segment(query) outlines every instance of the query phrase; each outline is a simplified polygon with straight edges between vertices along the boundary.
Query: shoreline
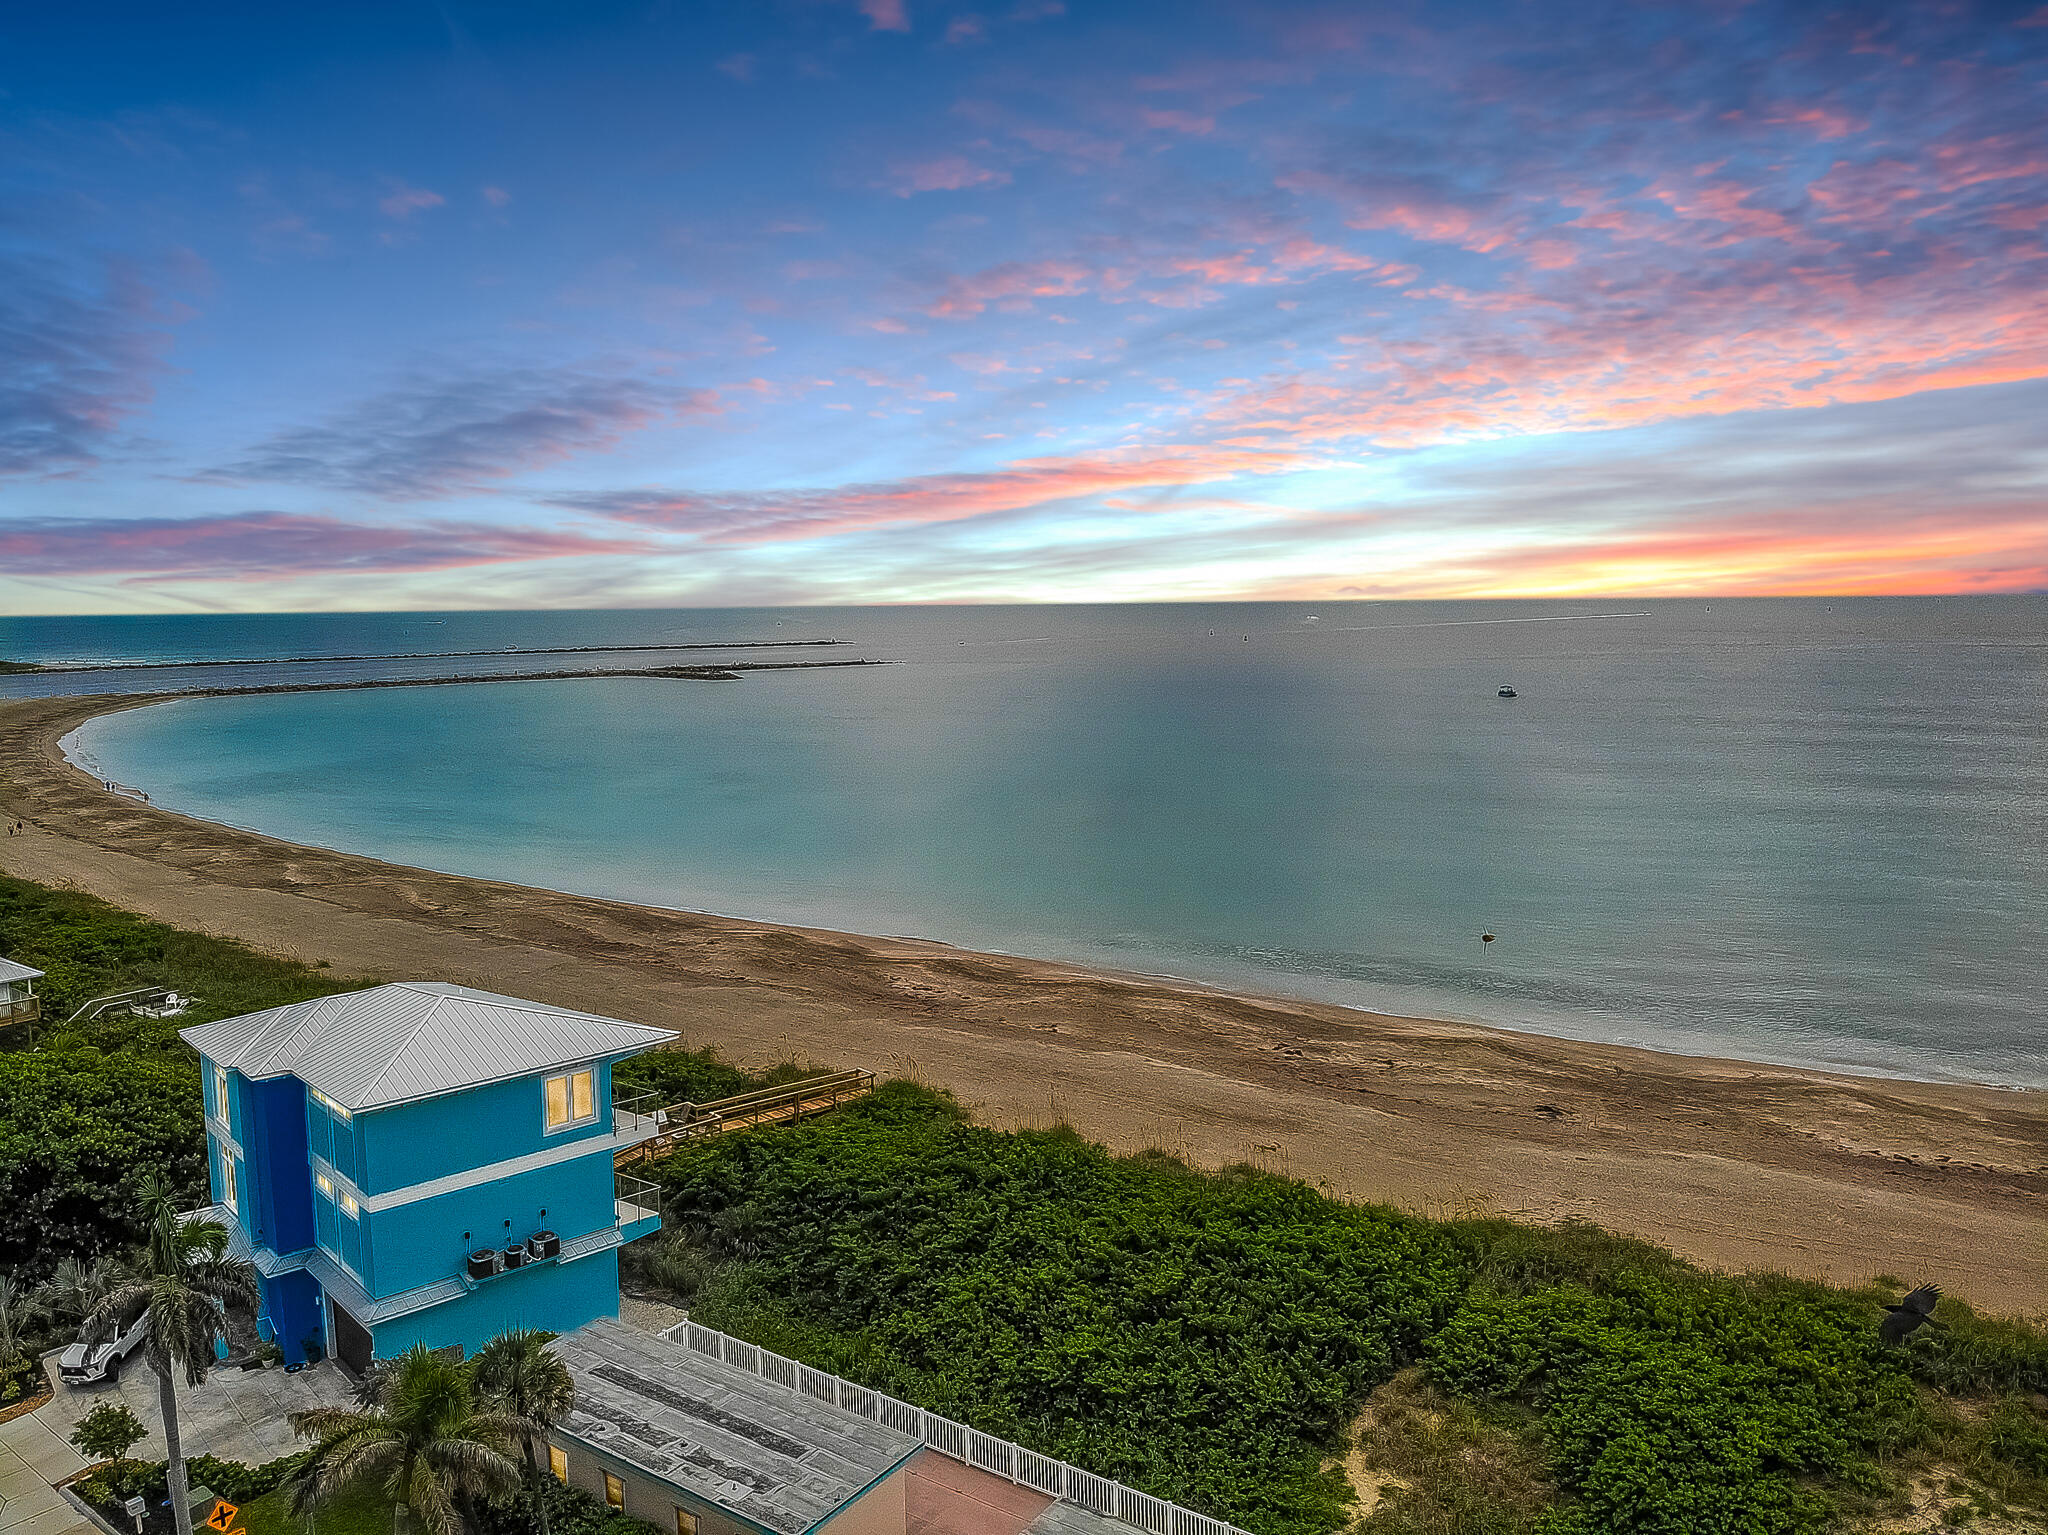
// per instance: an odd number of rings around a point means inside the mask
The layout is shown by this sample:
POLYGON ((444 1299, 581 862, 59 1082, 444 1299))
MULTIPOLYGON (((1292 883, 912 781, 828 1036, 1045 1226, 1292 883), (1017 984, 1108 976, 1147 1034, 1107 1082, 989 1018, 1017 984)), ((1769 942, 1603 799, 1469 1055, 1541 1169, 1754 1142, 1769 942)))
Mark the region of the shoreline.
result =
POLYGON ((658 1024, 747 1066, 792 1055, 914 1076, 954 1091, 979 1120, 1005 1128, 1065 1122, 1121 1151, 1161 1147, 1205 1166, 1248 1160, 1345 1195, 1435 1214, 1490 1213, 1544 1221, 1576 1216, 1657 1241, 1713 1267, 1768 1267, 1849 1283, 1887 1272, 1913 1282, 1929 1277, 1988 1310, 2048 1308, 2048 1094, 1684 1055, 1244 993, 1213 984, 977 952, 933 940, 873 937, 622 903, 416 869, 288 842, 126 800, 63 759, 59 740, 93 716, 194 695, 182 692, 32 699, 0 704, 0 812, 30 822, 27 836, 0 841, 0 869, 85 890, 133 910, 365 976, 442 978, 658 1024))
MULTIPOLYGON (((612 902, 642 909, 773 928, 786 928, 854 941, 901 942, 935 946, 996 960, 1069 967, 1110 979, 1283 1004, 1333 1008, 1371 1018, 1400 1017, 1576 1044, 1640 1051, 1658 1056, 1893 1082, 1956 1086, 2011 1093, 2048 1094, 2048 1083, 2009 1082, 1962 1075, 1924 1076, 1894 1068, 1850 1062, 1724 1053, 1703 1036, 1692 1049, 1667 1041, 1650 1044, 1438 1011, 1398 1013, 1304 991, 1266 990, 1259 975, 1208 978, 1133 967, 1095 958, 1026 953, 985 941, 953 940, 909 932, 871 933, 835 922, 751 915, 701 906, 673 906, 628 895, 607 895, 542 885, 516 885, 570 898, 612 902)), ((516 682, 612 677, 701 680, 698 668, 463 676, 318 684, 278 684, 217 689, 199 688, 136 696, 120 708, 98 711, 58 739, 58 750, 67 764, 121 793, 141 794, 141 790, 110 780, 77 740, 89 724, 110 714, 184 699, 476 682, 516 682)), ((452 879, 514 884, 486 874, 471 874, 427 864, 398 866, 388 859, 319 842, 300 842, 241 823, 165 807, 142 795, 142 802, 188 821, 266 840, 281 846, 407 868, 452 879)), ((738 664, 740 669, 772 670, 887 665, 884 661, 854 661, 738 664)))

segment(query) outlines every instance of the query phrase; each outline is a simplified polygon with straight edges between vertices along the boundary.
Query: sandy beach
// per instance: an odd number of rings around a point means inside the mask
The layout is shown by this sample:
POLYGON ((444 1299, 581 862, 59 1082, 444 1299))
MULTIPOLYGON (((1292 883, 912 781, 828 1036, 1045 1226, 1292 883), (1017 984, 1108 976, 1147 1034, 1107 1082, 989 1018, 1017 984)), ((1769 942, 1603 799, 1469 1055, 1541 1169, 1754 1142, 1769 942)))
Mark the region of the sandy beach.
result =
POLYGON ((1770 1268, 1851 1283, 1882 1273, 1936 1282, 1981 1308, 2031 1314, 2048 1308, 2048 1104, 2042 1094, 1864 1078, 1588 1044, 1108 974, 903 939, 872 938, 662 910, 402 867, 199 822, 112 794, 61 758, 59 737, 97 713, 164 700, 164 695, 33 700, 0 705, 0 813, 29 822, 27 835, 0 840, 0 869, 358 976, 444 979, 657 1024, 745 1065, 796 1057, 915 1076, 953 1091, 983 1121, 1004 1127, 1066 1122, 1119 1150, 1161 1146, 1207 1166, 1247 1160, 1317 1182, 1334 1193, 1435 1214, 1492 1213, 1545 1221, 1580 1215, 1724 1268, 1770 1268))

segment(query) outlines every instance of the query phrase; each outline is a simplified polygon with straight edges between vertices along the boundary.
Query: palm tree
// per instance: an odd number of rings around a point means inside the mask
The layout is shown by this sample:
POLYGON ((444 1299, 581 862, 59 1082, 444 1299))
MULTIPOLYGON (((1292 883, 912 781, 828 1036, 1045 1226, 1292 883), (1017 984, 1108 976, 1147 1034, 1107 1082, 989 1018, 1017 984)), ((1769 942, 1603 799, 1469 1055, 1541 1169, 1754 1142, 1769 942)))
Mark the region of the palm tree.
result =
POLYGON ((147 1237, 141 1278, 119 1284, 94 1307, 82 1335, 89 1345, 98 1345, 146 1314, 149 1328, 145 1356, 156 1376, 168 1457, 167 1478, 176 1535, 191 1535, 189 1491, 177 1416, 175 1375, 182 1372, 189 1387, 203 1383, 215 1358, 215 1346, 227 1336, 227 1307, 234 1302, 254 1305, 257 1285, 251 1265, 230 1256, 227 1229, 217 1221, 180 1222, 169 1184, 156 1173, 146 1176, 141 1189, 147 1237))
POLYGON ((124 1278, 120 1265, 110 1258, 101 1256, 88 1266, 75 1256, 67 1255, 59 1261, 51 1277, 38 1291, 49 1311, 73 1320, 88 1318, 124 1278))
POLYGON ((291 1477, 293 1511, 302 1515, 357 1483, 374 1480, 394 1498, 394 1532, 402 1529, 402 1513, 409 1509, 433 1535, 460 1535, 471 1518, 475 1496, 511 1491, 520 1485, 520 1471, 507 1452, 515 1441, 538 1430, 534 1422, 499 1409, 479 1406, 469 1369, 418 1346, 366 1381, 357 1407, 323 1407, 290 1415, 295 1433, 317 1440, 307 1460, 291 1477))
POLYGON ((39 1293, 30 1291, 8 1276, 0 1274, 0 1371, 9 1368, 26 1356, 24 1340, 29 1328, 44 1314, 45 1305, 39 1293))
POLYGON ((546 1347, 555 1334, 535 1329, 512 1329, 495 1336, 479 1350, 472 1367, 479 1397, 499 1409, 534 1426, 522 1436, 530 1495, 540 1535, 548 1535, 542 1478, 534 1440, 569 1413, 575 1400, 575 1382, 566 1365, 546 1347))

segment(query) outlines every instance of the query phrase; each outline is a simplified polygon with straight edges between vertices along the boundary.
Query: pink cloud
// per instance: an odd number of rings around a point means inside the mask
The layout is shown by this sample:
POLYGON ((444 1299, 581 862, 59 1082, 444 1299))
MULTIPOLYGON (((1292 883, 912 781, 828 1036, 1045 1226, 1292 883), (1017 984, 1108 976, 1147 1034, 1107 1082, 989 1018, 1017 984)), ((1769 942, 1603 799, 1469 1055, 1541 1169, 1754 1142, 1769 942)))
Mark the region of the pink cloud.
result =
POLYGON ((1164 491, 1298 469, 1312 461, 1306 453, 1219 447, 1176 447, 1126 453, 1023 459, 991 472, 940 474, 895 481, 815 489, 730 493, 631 491, 559 498, 557 504, 725 544, 751 544, 815 538, 893 527, 951 522, 1108 494, 1148 490, 1164 491))
POLYGON ((1030 308, 1032 300, 1042 297, 1071 296, 1082 292, 1091 274, 1090 269, 1076 262, 1051 260, 1027 263, 1009 262, 972 274, 949 277, 941 294, 924 311, 934 317, 959 318, 981 314, 992 305, 1009 308, 1030 308))
POLYGON ((1272 599, 1356 596, 1457 598, 1625 595, 1763 596, 1912 594, 1935 592, 2026 592, 2048 585, 2048 517, 2036 506, 1985 508, 1965 520, 1876 502, 1838 507, 1819 520, 1797 505, 1764 515, 1529 542, 1502 537, 1456 555, 1374 574, 1360 582, 1299 583, 1258 594, 1272 599))
POLYGON ((871 30, 906 33, 911 30, 905 0, 858 0, 858 10, 870 23, 871 30))
POLYGON ((348 522, 329 517, 270 511, 201 518, 57 519, 0 526, 0 567, 21 575, 99 575, 144 574, 157 578, 248 579, 355 572, 390 574, 559 558, 649 553, 659 546, 644 539, 602 538, 546 529, 499 527, 443 521, 401 526, 348 522))
POLYGON ((1007 184, 1011 179, 1008 173, 979 165, 955 153, 924 161, 899 163, 891 167, 888 184, 894 195, 905 198, 924 193, 939 191, 952 191, 1007 184))
POLYGON ((1215 118, 1210 115, 1170 109, 1144 109, 1139 116, 1144 125, 1155 130, 1170 131, 1195 136, 1206 136, 1215 128, 1215 118))
POLYGON ((446 200, 441 194, 424 188, 414 187, 399 181, 392 183, 392 189, 378 202, 379 209, 387 217, 401 220, 409 218, 415 213, 442 206, 446 200))

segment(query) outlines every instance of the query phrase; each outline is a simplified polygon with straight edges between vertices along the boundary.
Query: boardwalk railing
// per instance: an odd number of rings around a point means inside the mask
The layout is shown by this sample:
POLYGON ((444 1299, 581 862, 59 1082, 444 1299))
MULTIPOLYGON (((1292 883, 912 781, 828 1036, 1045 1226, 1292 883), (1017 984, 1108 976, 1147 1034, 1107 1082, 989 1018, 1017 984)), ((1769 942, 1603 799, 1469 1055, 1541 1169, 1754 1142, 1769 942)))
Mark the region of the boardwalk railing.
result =
POLYGON ((665 1330, 662 1335, 701 1354, 913 1436, 938 1453, 1023 1486, 1131 1525, 1149 1535, 1247 1535, 1240 1528, 1160 1499, 833 1375, 794 1361, 711 1328, 687 1320, 665 1330))
POLYGON ((747 1092, 705 1103, 680 1103, 656 1110, 649 1106, 650 1093, 643 1092, 615 1101, 615 1113, 653 1122, 659 1129, 652 1137, 617 1154, 615 1161, 621 1167, 653 1157, 682 1141, 760 1125, 795 1121, 870 1094, 876 1081, 873 1071, 848 1070, 747 1092))

